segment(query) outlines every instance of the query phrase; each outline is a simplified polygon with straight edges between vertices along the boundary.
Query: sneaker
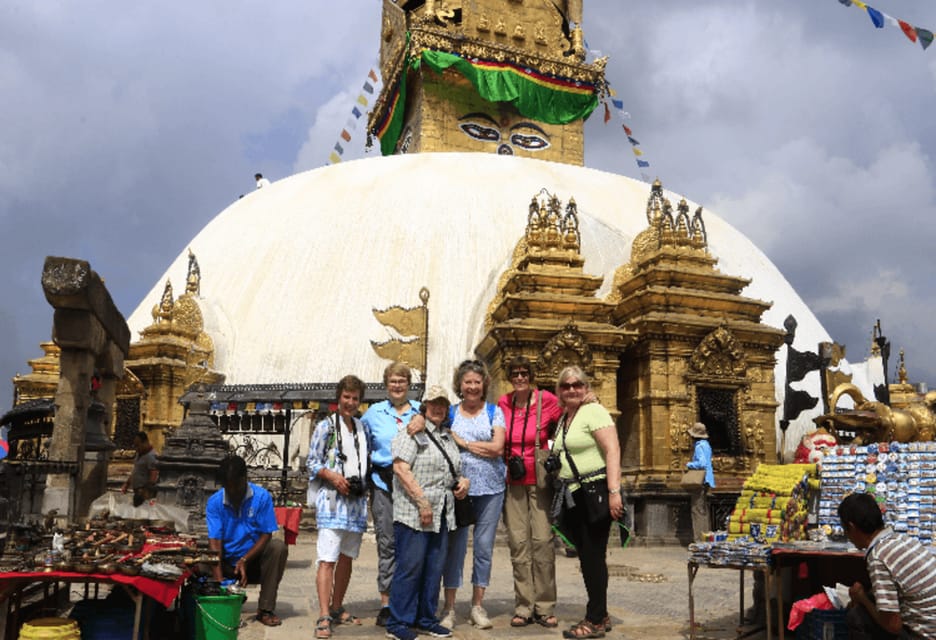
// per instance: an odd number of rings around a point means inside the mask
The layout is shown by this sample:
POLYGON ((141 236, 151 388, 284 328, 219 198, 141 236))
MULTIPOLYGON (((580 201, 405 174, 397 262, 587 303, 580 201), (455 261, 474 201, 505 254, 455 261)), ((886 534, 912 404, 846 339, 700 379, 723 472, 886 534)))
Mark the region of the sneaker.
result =
POLYGON ((383 606, 380 610, 376 618, 376 626, 386 627, 388 621, 390 617, 390 611, 389 606, 383 606))
POLYGON ((484 608, 478 605, 471 608, 470 617, 470 622, 480 629, 491 629, 493 626, 484 608))
POLYGON ((440 620, 439 624, 443 627, 449 629, 454 628, 456 621, 454 609, 449 609, 443 611, 440 616, 440 620))
POLYGON ((448 638, 452 637, 452 631, 448 628, 437 623, 426 627, 420 628, 419 632, 438 638, 448 638))
POLYGON ((391 640, 416 640, 418 636, 408 628, 404 627, 393 631, 388 629, 385 634, 385 637, 391 640))

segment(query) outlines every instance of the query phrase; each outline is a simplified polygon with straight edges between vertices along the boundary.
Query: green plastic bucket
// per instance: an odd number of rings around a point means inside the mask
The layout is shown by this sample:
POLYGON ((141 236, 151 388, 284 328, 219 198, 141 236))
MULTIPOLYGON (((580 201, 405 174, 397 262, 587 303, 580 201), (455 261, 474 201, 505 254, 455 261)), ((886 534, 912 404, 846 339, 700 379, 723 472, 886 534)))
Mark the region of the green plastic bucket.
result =
POLYGON ((236 640, 240 623, 241 608, 245 598, 241 593, 236 595, 200 596, 195 596, 195 636, 196 640, 236 640))

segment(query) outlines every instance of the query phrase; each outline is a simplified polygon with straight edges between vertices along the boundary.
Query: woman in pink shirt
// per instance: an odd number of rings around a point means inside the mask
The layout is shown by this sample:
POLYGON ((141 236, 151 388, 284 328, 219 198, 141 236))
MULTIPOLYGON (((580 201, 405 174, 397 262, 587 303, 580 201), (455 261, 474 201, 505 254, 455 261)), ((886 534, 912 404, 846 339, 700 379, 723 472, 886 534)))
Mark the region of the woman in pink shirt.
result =
POLYGON ((548 517, 552 496, 548 487, 537 486, 536 449, 549 449, 549 440, 561 413, 556 396, 548 391, 536 389, 534 383, 535 374, 529 359, 519 355, 508 363, 507 372, 513 391, 500 398, 498 405, 504 413, 506 425, 505 457, 508 467, 504 508, 504 517, 513 568, 515 599, 515 612, 510 626, 521 627, 535 622, 549 628, 556 627, 558 622, 554 614, 556 601, 555 556, 552 544, 552 534, 548 517))

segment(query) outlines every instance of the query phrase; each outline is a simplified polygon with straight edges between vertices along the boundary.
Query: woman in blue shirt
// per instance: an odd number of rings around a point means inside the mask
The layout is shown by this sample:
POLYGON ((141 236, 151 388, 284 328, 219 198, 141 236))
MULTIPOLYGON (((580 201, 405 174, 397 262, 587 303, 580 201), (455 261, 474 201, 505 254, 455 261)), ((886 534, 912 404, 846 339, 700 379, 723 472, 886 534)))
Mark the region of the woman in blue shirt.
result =
POLYGON ((691 492, 690 499, 693 533, 694 540, 699 540, 704 532, 710 528, 710 520, 708 502, 709 489, 715 487, 715 482, 712 464, 712 449, 708 439, 707 427, 702 423, 698 422, 688 429, 688 434, 694 439, 694 449, 693 458, 687 463, 686 468, 696 470, 705 470, 705 478, 700 488, 691 492))

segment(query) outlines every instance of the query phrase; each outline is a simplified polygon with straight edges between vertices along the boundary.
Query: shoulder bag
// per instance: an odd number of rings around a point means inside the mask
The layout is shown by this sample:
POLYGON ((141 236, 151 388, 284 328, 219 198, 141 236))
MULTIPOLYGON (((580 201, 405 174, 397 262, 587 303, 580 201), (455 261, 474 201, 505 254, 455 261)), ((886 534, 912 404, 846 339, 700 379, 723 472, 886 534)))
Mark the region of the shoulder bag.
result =
POLYGON ((691 469, 686 471, 685 471, 680 481, 681 487, 688 490, 697 490, 703 487, 705 479, 705 469, 691 469))
POLYGON ((541 430, 542 402, 542 391, 537 389, 536 410, 536 418, 535 455, 535 467, 536 485, 537 491, 552 491, 552 486, 551 477, 545 467, 545 462, 551 452, 548 448, 541 448, 540 434, 541 430))
MULTIPOLYGON (((470 496, 466 495, 463 499, 454 499, 454 513, 456 525, 459 528, 471 525, 476 523, 476 517, 473 502, 470 496)), ((453 488, 458 481, 458 477, 451 459, 441 444, 432 434, 427 428, 425 433, 440 451, 448 464, 453 480, 453 488)))
POLYGON ((588 481, 596 475, 606 474, 606 467, 584 475, 579 474, 577 467, 566 446, 565 437, 569 425, 563 425, 563 450, 571 471, 576 482, 580 484, 582 490, 581 493, 584 499, 584 508, 589 524, 593 524, 602 520, 610 518, 609 499, 609 492, 606 478, 588 481))

